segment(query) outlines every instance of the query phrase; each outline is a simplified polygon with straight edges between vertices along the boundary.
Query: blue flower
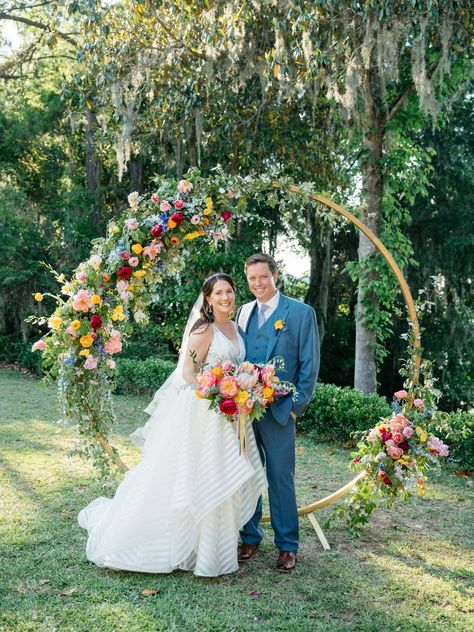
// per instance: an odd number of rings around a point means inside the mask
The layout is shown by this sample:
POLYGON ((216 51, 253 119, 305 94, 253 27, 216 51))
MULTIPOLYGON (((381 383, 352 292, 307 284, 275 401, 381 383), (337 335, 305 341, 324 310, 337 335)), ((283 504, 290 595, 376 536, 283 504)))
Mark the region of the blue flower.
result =
POLYGON ((397 399, 393 398, 391 405, 393 410, 396 414, 398 414, 402 412, 402 408, 400 404, 397 399))

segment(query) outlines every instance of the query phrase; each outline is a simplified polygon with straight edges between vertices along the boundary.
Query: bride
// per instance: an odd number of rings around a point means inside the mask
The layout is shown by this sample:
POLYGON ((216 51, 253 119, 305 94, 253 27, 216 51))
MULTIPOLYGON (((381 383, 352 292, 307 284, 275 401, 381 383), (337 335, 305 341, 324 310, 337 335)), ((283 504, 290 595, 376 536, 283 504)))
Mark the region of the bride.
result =
POLYGON ((227 274, 217 273, 204 280, 201 294, 192 311, 185 330, 177 368, 155 395, 145 412, 151 415, 149 421, 130 436, 133 441, 142 447, 143 459, 135 468, 127 472, 113 499, 97 498, 78 514, 79 525, 88 530, 87 557, 98 566, 139 572, 168 573, 176 569, 193 571, 196 575, 210 577, 233 572, 238 569, 237 550, 239 529, 252 517, 260 495, 266 487, 266 480, 250 421, 247 421, 247 455, 239 453, 239 443, 234 426, 219 415, 208 410, 208 402, 196 397, 190 385, 196 382, 196 364, 221 360, 243 361, 245 353, 244 343, 237 326, 230 318, 235 306, 235 284, 227 274))

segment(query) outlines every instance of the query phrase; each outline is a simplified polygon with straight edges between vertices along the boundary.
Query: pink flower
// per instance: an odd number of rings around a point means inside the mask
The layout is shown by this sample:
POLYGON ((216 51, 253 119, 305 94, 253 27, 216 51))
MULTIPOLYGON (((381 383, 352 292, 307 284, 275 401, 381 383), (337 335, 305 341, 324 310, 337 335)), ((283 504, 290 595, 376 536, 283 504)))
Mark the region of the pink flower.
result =
POLYGON ((151 201, 155 203, 158 203, 160 199, 157 193, 156 192, 151 195, 151 201))
POLYGON ((105 345, 105 351, 110 354, 119 353, 122 349, 122 344, 120 339, 121 335, 118 330, 112 330, 109 341, 105 345))
POLYGON ((235 198, 236 194, 236 193, 230 190, 228 190, 227 193, 228 198, 231 199, 235 198))
POLYGON ((218 380, 217 375, 213 374, 211 370, 206 370, 198 377, 197 384, 197 389, 201 395, 206 395, 212 387, 216 385, 218 380))
POLYGON ((379 433, 376 428, 372 428, 369 433, 367 439, 369 440, 367 441, 373 442, 377 441, 378 437, 379 437, 379 433))
POLYGON ((225 360, 221 365, 223 372, 229 372, 233 367, 233 363, 229 360, 225 360))
POLYGON ((162 246, 162 242, 158 242, 154 241, 144 248, 142 252, 143 256, 147 256, 151 259, 154 259, 158 255, 161 250, 162 246))
POLYGON ((112 358, 111 360, 110 358, 106 360, 106 365, 111 369, 115 369, 116 365, 116 363, 112 358))
POLYGON ((236 380, 231 376, 226 376, 221 379, 220 385, 220 391, 222 395, 226 398, 232 398, 237 394, 238 390, 238 385, 236 380))
POLYGON ((392 437, 393 441, 397 444, 401 443, 403 440, 404 439, 402 434, 399 432, 394 432, 392 435, 392 437))
POLYGON ((191 222, 194 226, 195 225, 199 224, 201 220, 199 215, 195 215, 191 218, 191 222))
POLYGON ((243 390, 250 390, 254 387, 258 380, 259 374, 258 369, 256 369, 252 363, 248 362, 243 362, 237 370, 235 374, 235 378, 239 386, 243 390))
POLYGON ((86 273, 84 272, 80 272, 76 273, 75 277, 79 282, 84 283, 86 280, 86 273))
POLYGON ((75 329, 70 326, 66 329, 66 331, 71 337, 73 339, 77 338, 77 334, 75 329))
POLYGON ((124 223, 128 230, 135 230, 138 228, 139 224, 136 218, 129 218, 131 219, 126 219, 124 223))
POLYGON ((449 451, 448 447, 437 437, 431 436, 428 440, 427 444, 430 450, 430 452, 439 454, 442 456, 446 457, 449 455, 449 451))
POLYGON ((168 201, 164 200, 160 205, 160 209, 162 212, 166 212, 170 210, 171 208, 171 206, 168 201))
POLYGON ((98 357, 90 354, 91 355, 88 355, 84 364, 84 368, 88 370, 93 370, 97 368, 98 361, 98 357))
POLYGON ((131 257, 128 262, 130 266, 134 267, 138 265, 139 261, 138 257, 131 257))
POLYGON ((395 460, 401 457, 403 453, 403 450, 391 444, 389 445, 387 442, 387 452, 390 457, 395 460))
POLYGON ((273 387, 273 382, 275 375, 275 368, 272 364, 267 364, 261 371, 261 378, 266 387, 273 387))
POLYGON ((401 390, 394 393, 394 397, 399 400, 407 398, 408 394, 406 390, 401 390))
POLYGON ((79 290, 74 297, 73 308, 78 311, 87 312, 92 306, 91 300, 92 295, 90 291, 84 290, 79 290))
POLYGON ((41 351, 46 349, 46 344, 43 340, 39 340, 34 343, 32 347, 32 351, 40 350, 41 351))
POLYGON ((181 193, 186 193, 192 190, 193 186, 188 180, 181 180, 178 184, 178 192, 181 193))
POLYGON ((389 423, 391 432, 400 432, 405 427, 409 424, 408 420, 405 416, 400 414, 395 416, 391 419, 389 423))
POLYGON ((180 200, 176 200, 174 203, 175 208, 179 210, 183 208, 184 207, 184 203, 180 200))
POLYGON ((123 292, 127 291, 129 283, 125 280, 121 280, 117 282, 117 289, 120 294, 125 293, 123 292))
POLYGON ((408 440, 414 433, 414 431, 412 427, 408 426, 403 429, 403 434, 408 440))
POLYGON ((123 260, 129 260, 131 255, 130 254, 129 252, 125 250, 120 253, 120 258, 123 260))
POLYGON ((228 211, 223 212, 221 216, 224 222, 227 222, 232 216, 232 215, 231 211, 227 210, 228 211))
POLYGON ((419 399, 415 399, 414 402, 413 401, 415 407, 419 408, 423 408, 425 405, 423 400, 419 399))

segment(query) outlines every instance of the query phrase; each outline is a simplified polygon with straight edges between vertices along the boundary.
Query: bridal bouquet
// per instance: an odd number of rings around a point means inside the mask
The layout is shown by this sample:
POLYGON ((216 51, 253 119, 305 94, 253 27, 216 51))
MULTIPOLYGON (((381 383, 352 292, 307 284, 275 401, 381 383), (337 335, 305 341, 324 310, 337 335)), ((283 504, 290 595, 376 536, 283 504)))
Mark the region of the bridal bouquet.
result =
POLYGON ((265 364, 255 364, 245 361, 239 365, 227 360, 204 368, 199 372, 197 381, 196 396, 200 398, 210 400, 209 409, 221 414, 231 422, 239 419, 238 434, 241 446, 241 452, 245 452, 245 428, 247 416, 253 421, 258 420, 262 417, 266 409, 276 397, 285 396, 291 393, 296 399, 296 388, 292 383, 280 380, 276 373, 284 369, 284 363, 282 358, 276 358, 265 364))

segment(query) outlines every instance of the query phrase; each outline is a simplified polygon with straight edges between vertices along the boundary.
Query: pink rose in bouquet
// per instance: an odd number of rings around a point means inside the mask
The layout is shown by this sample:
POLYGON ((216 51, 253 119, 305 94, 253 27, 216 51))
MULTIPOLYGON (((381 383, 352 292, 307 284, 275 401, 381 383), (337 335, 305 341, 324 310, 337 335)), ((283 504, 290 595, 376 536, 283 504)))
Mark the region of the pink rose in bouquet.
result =
POLYGON ((427 445, 431 453, 435 454, 439 454, 442 456, 446 457, 450 454, 448 448, 438 437, 432 436, 428 439, 427 445))
POLYGON ((93 370, 97 368, 98 360, 97 356, 89 355, 88 355, 85 362, 84 367, 85 369, 89 370, 93 370))
POLYGON ((197 383, 197 389, 199 393, 203 396, 205 396, 209 393, 210 389, 216 385, 218 381, 218 377, 210 370, 205 370, 202 374, 198 376, 197 383))
POLYGON ((116 353, 120 353, 122 349, 121 335, 118 330, 112 330, 109 341, 105 345, 105 352, 112 354, 116 353))
POLYGON ((92 293, 86 290, 79 290, 74 297, 73 308, 78 311, 88 312, 92 306, 91 299, 92 293))

